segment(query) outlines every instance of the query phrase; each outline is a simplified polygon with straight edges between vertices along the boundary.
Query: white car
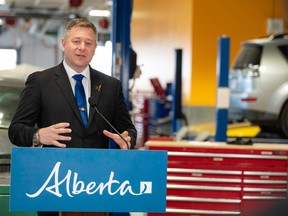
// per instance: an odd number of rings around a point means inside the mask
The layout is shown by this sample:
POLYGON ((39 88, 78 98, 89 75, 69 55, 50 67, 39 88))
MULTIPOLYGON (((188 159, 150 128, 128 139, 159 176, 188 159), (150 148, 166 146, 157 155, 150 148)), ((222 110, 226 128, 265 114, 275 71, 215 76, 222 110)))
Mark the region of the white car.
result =
POLYGON ((230 99, 229 118, 230 123, 243 120, 247 120, 259 126, 263 129, 278 130, 283 132, 286 137, 288 137, 288 35, 284 34, 280 34, 267 37, 244 41, 231 69, 229 76, 230 99))

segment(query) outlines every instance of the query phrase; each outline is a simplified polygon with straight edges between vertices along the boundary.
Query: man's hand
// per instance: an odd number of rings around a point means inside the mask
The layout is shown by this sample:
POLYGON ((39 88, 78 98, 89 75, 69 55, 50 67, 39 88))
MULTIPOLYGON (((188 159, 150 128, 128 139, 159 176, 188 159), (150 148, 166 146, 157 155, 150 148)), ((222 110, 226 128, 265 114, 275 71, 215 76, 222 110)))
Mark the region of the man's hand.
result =
MULTIPOLYGON (((127 145, 118 134, 109 132, 110 131, 104 130, 103 131, 104 135, 105 135, 110 138, 114 140, 119 146, 122 149, 127 149, 127 145)), ((130 145, 131 138, 128 133, 129 132, 125 131, 121 134, 122 136, 127 142, 129 146, 130 149, 131 143, 130 145)))
POLYGON ((39 142, 44 145, 52 145, 63 148, 67 146, 66 145, 58 141, 70 141, 72 137, 68 136, 64 136, 61 134, 66 134, 71 133, 72 130, 69 128, 67 128, 71 125, 69 123, 63 122, 64 123, 59 123, 52 125, 48 127, 39 129, 38 136, 39 134, 39 142))

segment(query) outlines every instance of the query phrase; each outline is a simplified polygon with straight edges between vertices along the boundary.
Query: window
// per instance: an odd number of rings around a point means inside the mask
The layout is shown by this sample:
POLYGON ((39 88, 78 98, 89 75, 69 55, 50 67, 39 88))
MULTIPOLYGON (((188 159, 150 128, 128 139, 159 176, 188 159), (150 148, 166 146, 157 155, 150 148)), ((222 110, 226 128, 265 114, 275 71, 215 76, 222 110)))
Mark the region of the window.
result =
POLYGON ((0 70, 5 70, 12 69, 16 67, 17 60, 17 51, 16 49, 0 48, 0 60, 1 58, 0 70))
POLYGON ((99 71, 108 75, 112 75, 111 71, 112 63, 112 43, 109 41, 108 40, 105 44, 105 46, 101 46, 99 45, 97 46, 95 54, 90 64, 91 66, 92 67, 99 71))
POLYGON ((279 46, 279 49, 285 58, 286 61, 288 61, 288 46, 286 45, 282 45, 284 46, 279 46))
POLYGON ((241 69, 248 68, 250 64, 251 65, 260 65, 261 56, 262 52, 262 46, 254 45, 246 45, 242 47, 241 47, 240 51, 233 66, 233 69, 241 69))

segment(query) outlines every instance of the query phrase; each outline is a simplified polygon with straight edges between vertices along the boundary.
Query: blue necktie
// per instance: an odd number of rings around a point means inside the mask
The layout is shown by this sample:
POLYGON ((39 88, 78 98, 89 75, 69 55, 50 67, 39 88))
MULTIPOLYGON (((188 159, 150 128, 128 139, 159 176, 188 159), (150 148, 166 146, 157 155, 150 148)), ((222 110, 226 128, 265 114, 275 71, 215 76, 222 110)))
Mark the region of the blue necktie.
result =
POLYGON ((76 80, 75 91, 75 96, 80 113, 85 126, 86 129, 88 126, 88 120, 87 109, 86 98, 84 88, 82 84, 82 80, 84 76, 80 74, 79 75, 75 75, 72 77, 76 80))

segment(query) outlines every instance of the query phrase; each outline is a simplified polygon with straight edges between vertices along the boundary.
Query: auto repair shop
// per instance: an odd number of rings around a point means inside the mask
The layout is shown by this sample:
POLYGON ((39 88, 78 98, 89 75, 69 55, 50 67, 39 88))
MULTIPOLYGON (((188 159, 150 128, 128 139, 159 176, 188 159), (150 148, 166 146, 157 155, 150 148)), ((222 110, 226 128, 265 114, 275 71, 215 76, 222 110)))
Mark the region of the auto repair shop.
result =
POLYGON ((0 0, 0 121, 1 125, 0 162, 0 216, 35 216, 37 211, 10 211, 10 186, 11 150, 14 146, 10 143, 7 133, 8 128, 16 108, 25 80, 30 73, 48 68, 58 64, 63 60, 61 45, 61 37, 68 20, 78 17, 89 18, 98 29, 98 45, 91 63, 92 67, 121 81, 126 104, 137 131, 136 150, 151 151, 167 151, 168 157, 167 163, 166 206, 165 212, 146 212, 114 213, 113 215, 149 216, 164 215, 176 216, 201 215, 205 216, 224 215, 278 215, 288 215, 288 162, 288 34, 286 35, 288 24, 288 0, 282 0, 155 0, 151 1, 139 0, 0 0))

